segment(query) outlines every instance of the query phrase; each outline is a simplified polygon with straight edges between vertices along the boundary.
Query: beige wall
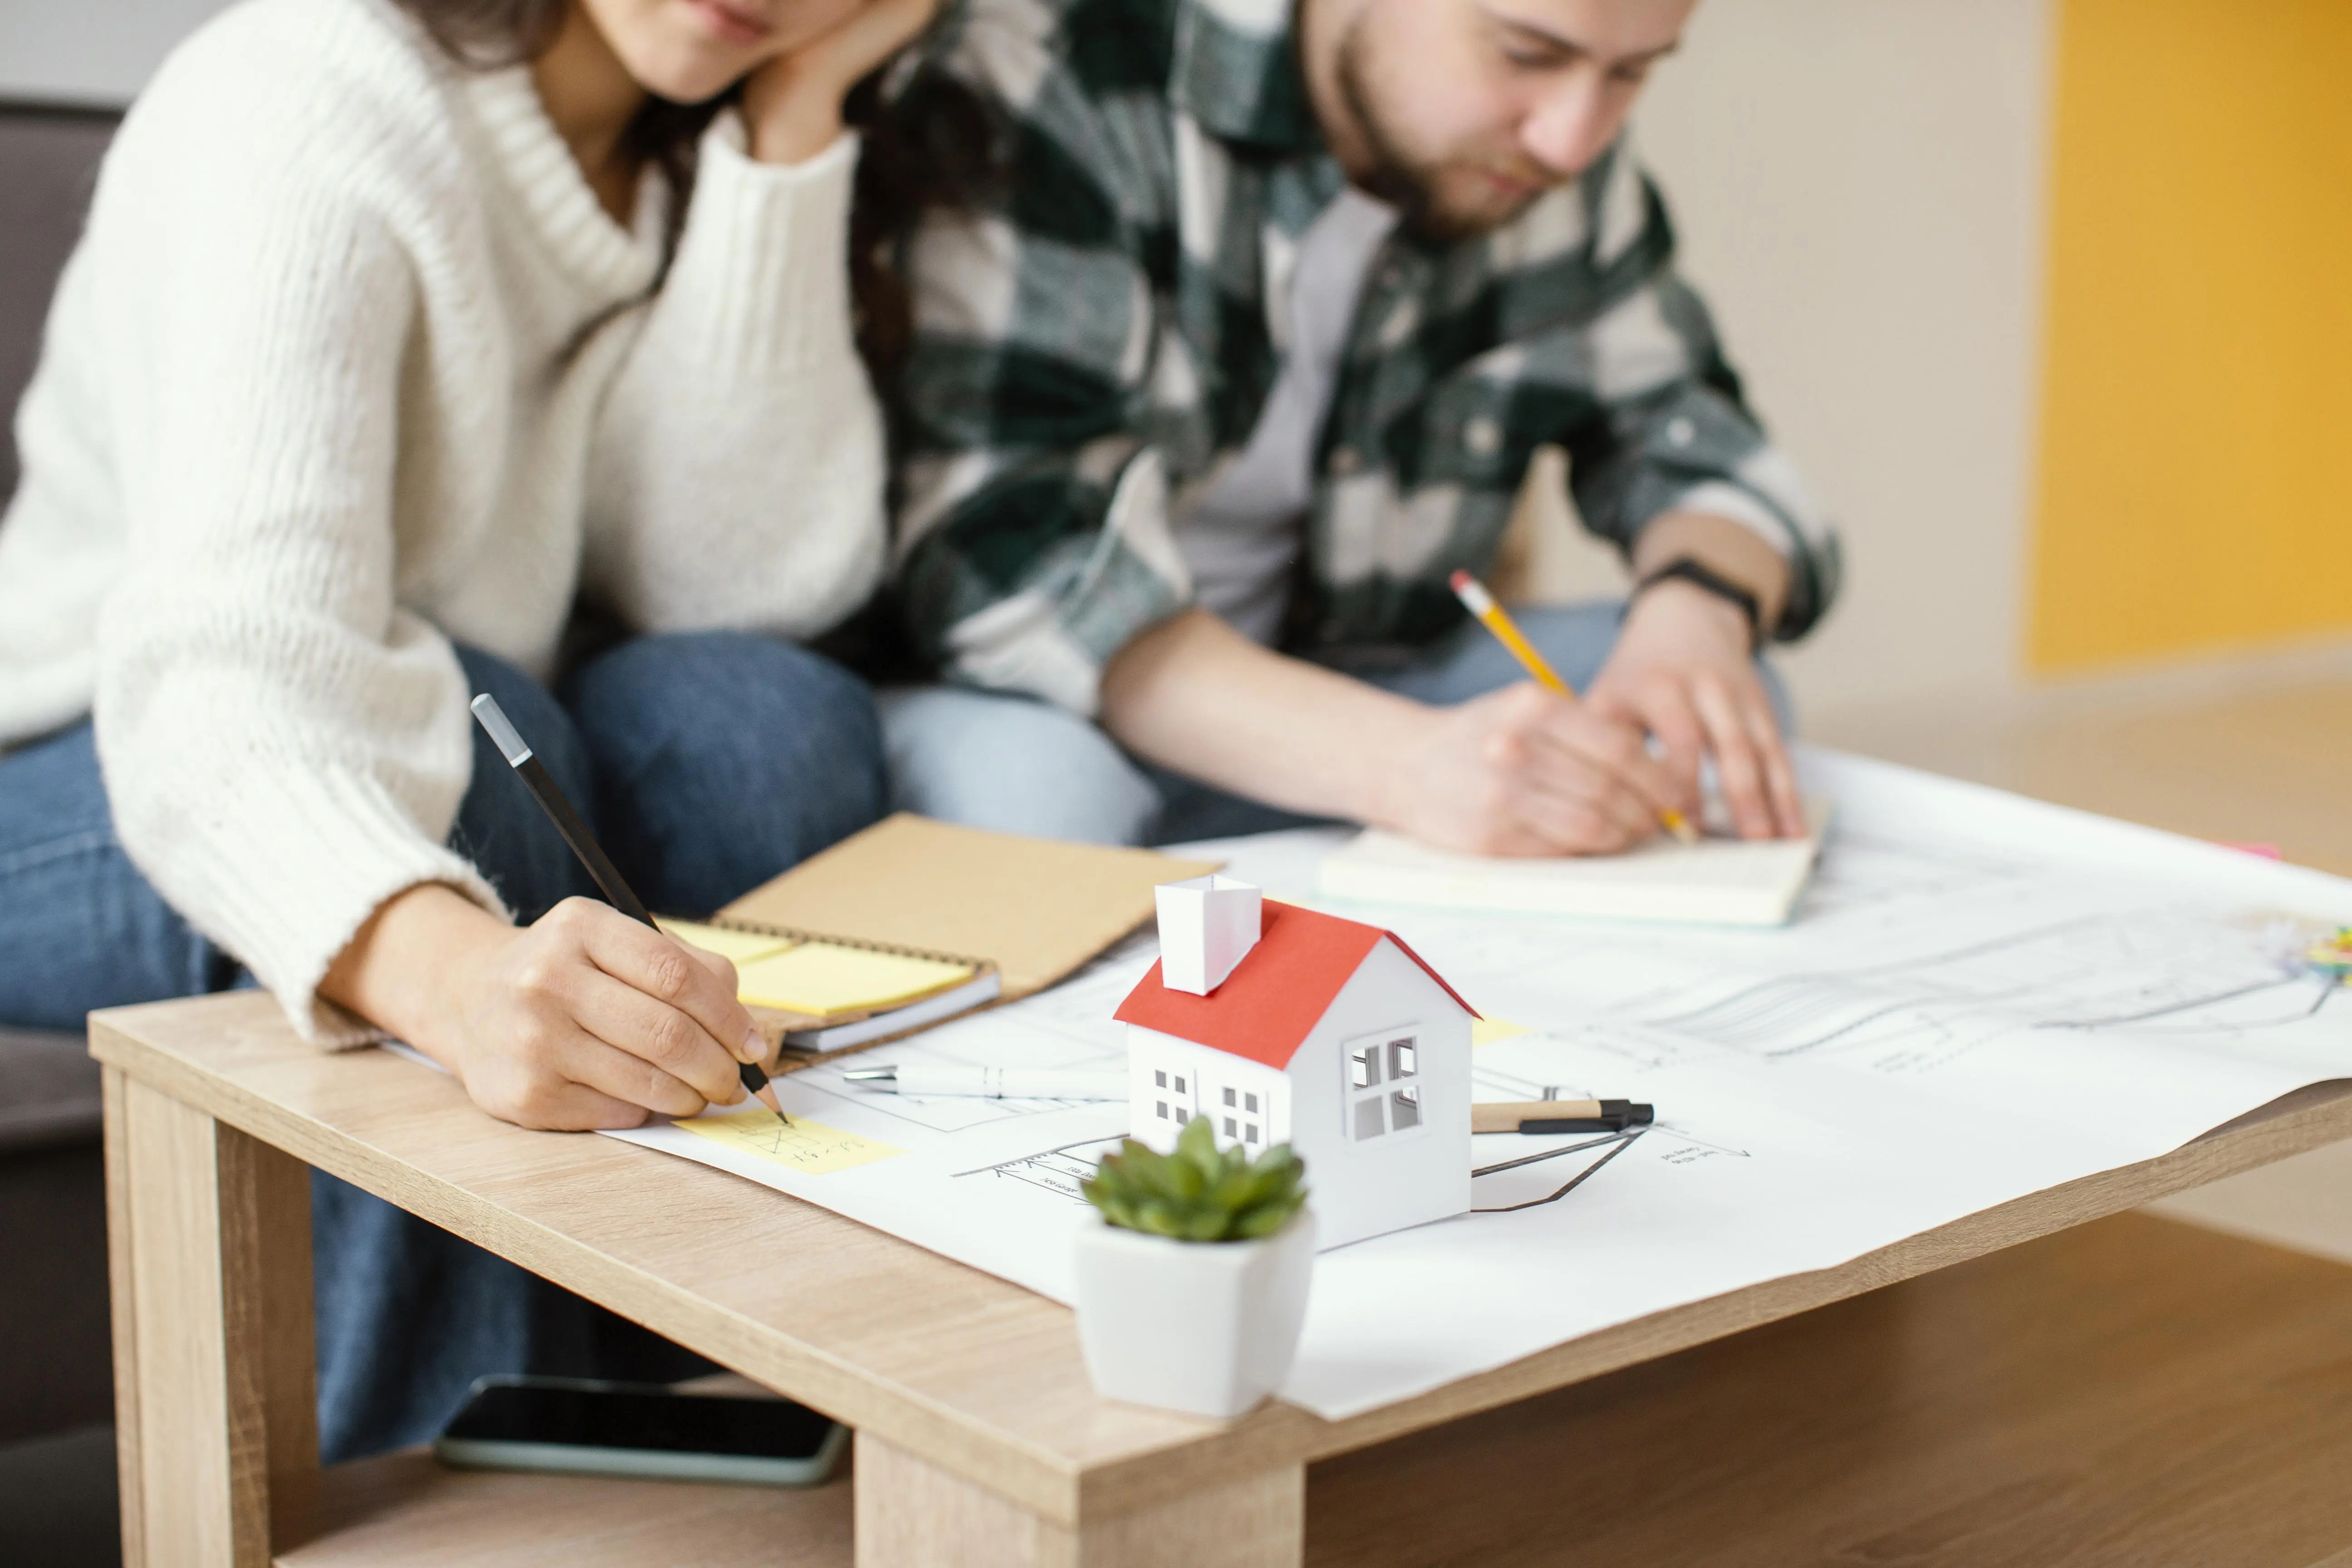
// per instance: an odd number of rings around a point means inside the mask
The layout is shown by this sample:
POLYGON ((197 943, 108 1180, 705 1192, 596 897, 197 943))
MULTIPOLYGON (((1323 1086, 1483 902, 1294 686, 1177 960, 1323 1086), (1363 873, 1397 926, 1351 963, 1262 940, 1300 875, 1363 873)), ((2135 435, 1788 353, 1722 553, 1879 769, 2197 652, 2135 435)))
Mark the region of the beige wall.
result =
MULTIPOLYGON (((1637 140, 1664 188, 1683 238, 1685 268, 1710 301, 1758 405, 1841 521, 1849 554, 1846 596, 1822 630, 1784 661, 1802 704, 1817 712, 1945 692, 2004 690, 2018 679, 2034 405, 2050 19, 2042 0, 1704 0, 1680 55, 1661 68, 1640 110, 1637 140)), ((1612 579, 1613 563, 1552 564, 1555 586, 1612 579)))

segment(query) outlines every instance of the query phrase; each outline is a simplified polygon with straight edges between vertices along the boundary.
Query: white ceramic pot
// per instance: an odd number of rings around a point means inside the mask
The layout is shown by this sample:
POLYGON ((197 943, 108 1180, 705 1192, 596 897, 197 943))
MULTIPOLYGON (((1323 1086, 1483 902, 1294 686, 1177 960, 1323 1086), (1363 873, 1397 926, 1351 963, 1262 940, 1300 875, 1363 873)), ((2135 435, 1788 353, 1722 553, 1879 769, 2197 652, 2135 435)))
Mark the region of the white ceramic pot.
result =
POLYGON ((1106 1397, 1210 1416, 1232 1417, 1250 1409, 1286 1378, 1300 1334, 1314 1259, 1315 1220, 1311 1211, 1303 1211, 1276 1236, 1250 1242, 1188 1243, 1094 1222, 1080 1231, 1076 1261, 1076 1302, 1082 1351, 1094 1385, 1106 1397))

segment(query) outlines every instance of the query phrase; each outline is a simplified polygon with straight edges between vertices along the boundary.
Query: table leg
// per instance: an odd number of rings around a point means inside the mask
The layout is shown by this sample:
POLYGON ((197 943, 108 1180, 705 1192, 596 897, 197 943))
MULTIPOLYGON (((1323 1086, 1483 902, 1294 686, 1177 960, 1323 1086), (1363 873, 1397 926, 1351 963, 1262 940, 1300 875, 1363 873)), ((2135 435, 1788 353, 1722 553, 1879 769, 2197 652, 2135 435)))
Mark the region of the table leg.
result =
POLYGON ((268 1568, 274 1542, 286 1546, 316 1483, 317 1454, 308 1168, 299 1161, 110 1068, 104 1077, 110 1247, 124 1562, 133 1568, 268 1568))
POLYGON ((998 1493, 861 1430, 855 1445, 855 1549, 856 1568, 1298 1568, 1303 1559, 1305 1473, 1294 1465, 1107 1517, 1064 1524, 1040 1516, 998 1493))

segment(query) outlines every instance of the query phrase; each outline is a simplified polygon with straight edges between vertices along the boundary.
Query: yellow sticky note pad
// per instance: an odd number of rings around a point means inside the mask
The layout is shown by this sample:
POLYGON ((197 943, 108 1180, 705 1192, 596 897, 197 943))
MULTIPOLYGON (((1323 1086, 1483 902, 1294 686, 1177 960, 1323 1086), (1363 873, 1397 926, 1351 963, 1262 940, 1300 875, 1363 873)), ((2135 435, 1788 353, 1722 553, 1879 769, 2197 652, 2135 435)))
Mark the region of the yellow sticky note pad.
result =
POLYGON ((1474 1021, 1472 1028, 1473 1047, 1534 1032, 1528 1026, 1497 1017, 1486 1016, 1474 1021))
POLYGON ((795 945, 792 939, 736 931, 693 921, 657 918, 659 928, 673 938, 692 946, 727 958, 739 966, 784 952, 795 945))
POLYGON ((743 1003, 823 1018, 844 1013, 876 1010, 908 1002, 971 978, 974 971, 967 965, 811 941, 739 967, 739 997, 743 1003))
POLYGON ((757 1107, 717 1117, 707 1116, 674 1122, 677 1127, 795 1171, 815 1174, 829 1173, 904 1154, 905 1150, 795 1116, 787 1125, 765 1108, 757 1107))

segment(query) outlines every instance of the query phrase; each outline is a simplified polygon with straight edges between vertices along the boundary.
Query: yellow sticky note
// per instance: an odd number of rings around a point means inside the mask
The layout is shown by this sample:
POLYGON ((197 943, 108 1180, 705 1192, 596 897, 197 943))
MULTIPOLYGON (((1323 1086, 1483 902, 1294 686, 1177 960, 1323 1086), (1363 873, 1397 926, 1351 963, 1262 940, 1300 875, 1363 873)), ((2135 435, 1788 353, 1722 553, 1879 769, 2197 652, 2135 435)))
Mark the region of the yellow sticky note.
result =
POLYGON ((787 1123, 761 1106, 720 1116, 694 1118, 675 1122, 675 1126, 803 1173, 824 1174, 887 1159, 907 1152, 902 1149, 795 1116, 787 1123))
POLYGON ((668 935, 691 946, 728 958, 739 966, 787 951, 794 945, 792 939, 736 931, 693 921, 658 918, 657 924, 668 935))
POLYGON ((974 972, 966 965, 812 941, 739 967, 739 997, 743 1003, 821 1017, 851 1012, 877 1010, 913 1000, 970 978, 974 972))
POLYGON ((1472 1029, 1472 1045, 1475 1047, 1534 1032, 1527 1026, 1508 1020, 1486 1016, 1475 1021, 1472 1029))

